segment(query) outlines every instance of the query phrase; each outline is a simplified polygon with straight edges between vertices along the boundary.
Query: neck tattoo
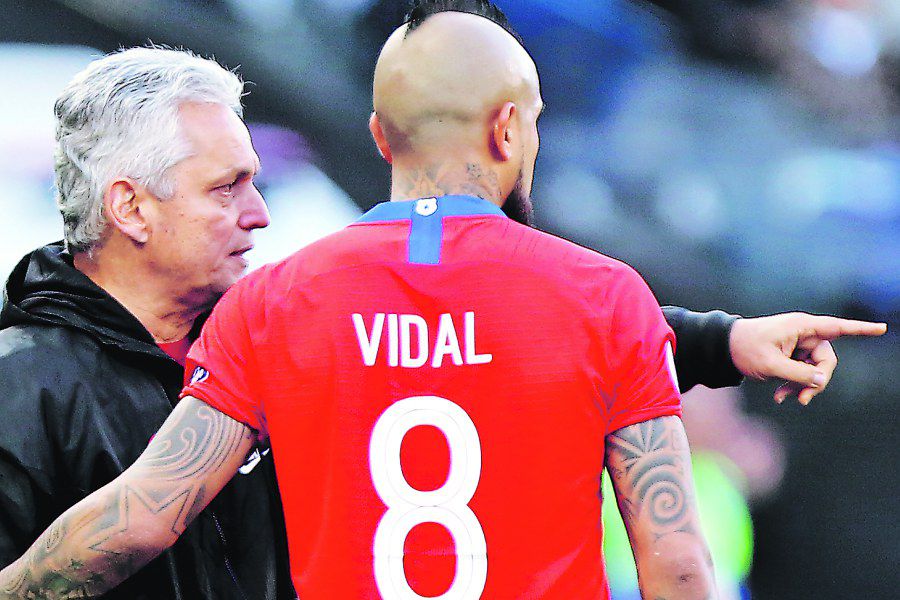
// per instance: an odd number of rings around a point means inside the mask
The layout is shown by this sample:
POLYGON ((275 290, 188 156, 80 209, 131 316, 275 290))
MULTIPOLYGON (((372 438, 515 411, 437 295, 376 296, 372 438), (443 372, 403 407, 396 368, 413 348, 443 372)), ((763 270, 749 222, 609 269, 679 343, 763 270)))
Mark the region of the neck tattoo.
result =
POLYGON ((491 200, 501 198, 498 173, 477 163, 470 163, 462 165, 449 165, 445 164, 411 168, 395 173, 394 193, 409 198, 417 198, 448 195, 469 195, 491 200))

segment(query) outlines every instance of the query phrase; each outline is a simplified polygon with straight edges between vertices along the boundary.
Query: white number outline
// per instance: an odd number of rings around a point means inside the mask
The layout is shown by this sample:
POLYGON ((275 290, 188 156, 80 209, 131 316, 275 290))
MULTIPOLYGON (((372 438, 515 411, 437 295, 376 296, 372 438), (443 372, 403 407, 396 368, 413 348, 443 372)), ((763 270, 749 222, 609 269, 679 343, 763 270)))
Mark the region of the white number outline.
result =
POLYGON ((377 494, 388 508, 377 527, 373 542, 374 574, 379 592, 385 600, 428 600, 412 590, 406 578, 403 562, 405 540, 412 528, 419 524, 429 522, 441 524, 452 534, 456 550, 456 570, 453 581, 445 593, 430 600, 477 600, 484 590, 487 574, 487 550, 483 528, 469 505, 479 484, 481 469, 481 446, 476 427, 467 413, 458 405, 447 399, 435 396, 417 396, 399 400, 384 411, 375 424, 370 440, 369 457, 371 477, 377 494), (439 429, 446 438, 450 452, 450 468, 446 482, 437 490, 421 491, 410 486, 402 473, 400 450, 404 437, 412 428, 421 425, 430 425, 439 429))

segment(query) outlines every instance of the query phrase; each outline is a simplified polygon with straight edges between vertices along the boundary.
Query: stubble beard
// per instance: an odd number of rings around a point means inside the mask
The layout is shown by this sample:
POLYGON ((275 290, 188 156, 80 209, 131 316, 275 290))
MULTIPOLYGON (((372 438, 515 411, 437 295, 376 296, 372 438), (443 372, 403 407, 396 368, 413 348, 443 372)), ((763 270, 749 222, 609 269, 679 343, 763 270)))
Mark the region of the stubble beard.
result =
POLYGON ((522 171, 520 170, 518 179, 513 189, 507 197, 501 209, 509 218, 521 224, 531 227, 535 227, 533 205, 530 196, 524 189, 522 171))

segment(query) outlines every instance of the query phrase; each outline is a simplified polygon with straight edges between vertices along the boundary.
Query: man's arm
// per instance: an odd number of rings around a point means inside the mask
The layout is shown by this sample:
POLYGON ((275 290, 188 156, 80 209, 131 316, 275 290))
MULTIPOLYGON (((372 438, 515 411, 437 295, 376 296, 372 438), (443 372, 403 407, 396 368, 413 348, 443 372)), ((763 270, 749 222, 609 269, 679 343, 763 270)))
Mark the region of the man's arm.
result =
POLYGON ((754 318, 738 318, 719 311, 696 313, 683 308, 670 306, 662 308, 666 319, 676 334, 677 345, 675 363, 681 391, 686 391, 698 383, 713 388, 737 385, 745 375, 759 380, 775 378, 788 382, 775 391, 775 400, 780 403, 788 396, 795 394, 804 406, 826 388, 837 365, 837 358, 830 341, 843 336, 879 336, 886 332, 886 323, 874 323, 801 313, 787 313, 754 318))
POLYGON ((708 600, 717 598, 711 556, 700 526, 692 477, 689 448, 681 420, 673 415, 646 421, 617 430, 607 436, 605 461, 634 554, 642 597, 654 600, 708 600))
POLYGON ((173 543, 196 516, 234 475, 251 447, 253 435, 249 428, 194 398, 186 397, 180 402, 136 463, 115 480, 80 502, 57 519, 19 560, 0 572, 0 598, 84 598, 107 591, 132 574, 173 543))

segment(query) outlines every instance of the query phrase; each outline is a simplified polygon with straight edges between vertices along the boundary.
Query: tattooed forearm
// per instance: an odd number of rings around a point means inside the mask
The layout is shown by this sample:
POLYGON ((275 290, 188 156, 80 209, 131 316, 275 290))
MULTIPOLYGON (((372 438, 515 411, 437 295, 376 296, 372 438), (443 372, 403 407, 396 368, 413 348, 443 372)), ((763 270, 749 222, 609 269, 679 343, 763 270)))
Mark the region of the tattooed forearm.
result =
POLYGON ((662 417, 619 429, 606 437, 606 466, 610 473, 619 507, 634 551, 643 597, 655 598, 703 600, 715 597, 712 567, 706 542, 701 531, 694 495, 689 450, 682 422, 676 417, 662 417))
POLYGON ((0 598, 86 598, 106 591, 129 576, 175 541, 189 524, 236 471, 253 440, 248 428, 195 399, 186 398, 175 410, 137 462, 117 479, 84 500, 57 519, 22 558, 0 572, 0 598))
POLYGON ((81 502, 79 514, 73 515, 71 510, 51 525, 48 529, 19 560, 0 572, 0 598, 92 598, 91 587, 103 583, 103 575, 86 568, 81 560, 69 559, 67 563, 57 554, 64 553, 70 541, 79 539, 84 533, 103 528, 103 515, 110 506, 109 494, 99 494, 93 503, 81 502))

